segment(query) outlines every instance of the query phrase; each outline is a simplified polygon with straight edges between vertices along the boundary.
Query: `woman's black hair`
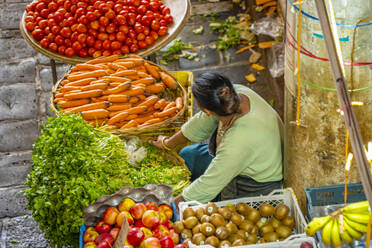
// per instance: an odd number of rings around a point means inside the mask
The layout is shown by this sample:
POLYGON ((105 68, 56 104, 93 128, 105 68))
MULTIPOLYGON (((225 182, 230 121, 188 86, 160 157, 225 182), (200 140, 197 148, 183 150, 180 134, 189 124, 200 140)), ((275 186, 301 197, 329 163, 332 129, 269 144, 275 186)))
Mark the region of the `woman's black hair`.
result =
POLYGON ((223 116, 234 114, 239 112, 240 98, 234 89, 233 85, 229 79, 225 76, 217 72, 204 72, 197 78, 192 86, 192 92, 195 98, 198 102, 201 107, 214 112, 218 115, 223 116))

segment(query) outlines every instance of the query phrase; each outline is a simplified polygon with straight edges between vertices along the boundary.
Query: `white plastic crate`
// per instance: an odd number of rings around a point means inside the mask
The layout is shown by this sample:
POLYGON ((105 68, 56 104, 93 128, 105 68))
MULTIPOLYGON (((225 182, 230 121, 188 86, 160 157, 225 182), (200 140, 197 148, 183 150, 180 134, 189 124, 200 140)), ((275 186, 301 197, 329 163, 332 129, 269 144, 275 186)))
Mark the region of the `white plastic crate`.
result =
MULTIPOLYGON (((218 202, 214 202, 219 207, 223 207, 230 203, 235 205, 235 204, 243 202, 243 203, 247 203, 250 207, 258 209, 262 204, 267 203, 271 204, 275 207, 280 204, 286 204, 290 209, 290 215, 294 217, 295 221, 294 234, 290 236, 285 240, 280 242, 276 242, 260 244, 240 246, 241 247, 257 248, 266 247, 276 248, 277 247, 295 248, 299 248, 301 243, 307 241, 313 243, 314 248, 316 247, 314 239, 306 237, 304 231, 307 224, 296 199, 291 188, 285 189, 275 190, 268 195, 262 196, 241 198, 237 199, 218 202), (306 240, 301 242, 300 243, 300 239, 306 240)), ((179 205, 180 220, 184 219, 183 218, 183 212, 186 208, 190 207, 196 209, 201 207, 205 207, 207 205, 196 201, 191 201, 189 202, 181 202, 179 205)), ((201 246, 192 245, 191 247, 206 248, 212 247, 208 245, 201 246)))

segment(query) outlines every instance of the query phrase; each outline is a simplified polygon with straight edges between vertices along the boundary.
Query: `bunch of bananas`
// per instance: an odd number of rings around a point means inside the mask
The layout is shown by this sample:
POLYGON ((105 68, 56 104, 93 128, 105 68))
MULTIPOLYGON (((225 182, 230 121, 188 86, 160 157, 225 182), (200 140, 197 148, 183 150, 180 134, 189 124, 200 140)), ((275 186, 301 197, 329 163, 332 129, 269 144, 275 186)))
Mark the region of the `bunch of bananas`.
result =
POLYGON ((359 202, 348 205, 344 208, 338 210, 334 212, 327 216, 314 218, 310 223, 306 226, 305 231, 308 236, 313 236, 319 230, 323 228, 322 233, 322 240, 325 245, 332 245, 335 247, 340 247, 343 241, 346 243, 351 243, 355 239, 362 239, 363 234, 367 232, 370 215, 371 215, 368 200, 363 202, 359 202))

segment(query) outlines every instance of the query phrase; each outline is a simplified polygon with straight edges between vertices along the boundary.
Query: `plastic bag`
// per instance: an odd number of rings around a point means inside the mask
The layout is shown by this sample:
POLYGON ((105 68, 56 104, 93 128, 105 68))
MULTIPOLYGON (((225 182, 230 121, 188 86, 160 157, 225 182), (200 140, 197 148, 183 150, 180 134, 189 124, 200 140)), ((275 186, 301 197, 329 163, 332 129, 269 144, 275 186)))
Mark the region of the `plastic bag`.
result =
POLYGON ((251 30, 257 35, 261 35, 261 34, 270 36, 278 40, 283 40, 279 38, 283 36, 284 28, 284 24, 282 19, 278 17, 275 18, 271 17, 266 17, 260 19, 251 25, 251 30))
POLYGON ((130 163, 134 166, 135 166, 139 163, 146 157, 147 153, 147 151, 145 147, 138 146, 140 145, 140 141, 138 139, 134 138, 133 138, 125 142, 124 143, 124 148, 128 153, 130 163))
POLYGON ((277 78, 283 76, 284 74, 284 62, 285 64, 284 57, 284 42, 276 42, 270 49, 268 53, 268 65, 270 73, 273 78, 277 78))

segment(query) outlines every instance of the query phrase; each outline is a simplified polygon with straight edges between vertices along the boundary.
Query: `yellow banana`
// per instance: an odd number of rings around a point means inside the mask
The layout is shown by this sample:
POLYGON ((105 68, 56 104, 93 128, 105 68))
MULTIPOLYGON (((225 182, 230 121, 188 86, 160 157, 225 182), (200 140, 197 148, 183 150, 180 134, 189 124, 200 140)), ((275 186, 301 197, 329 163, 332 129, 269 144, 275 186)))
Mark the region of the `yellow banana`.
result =
POLYGON ((332 228, 331 233, 331 237, 332 245, 335 247, 340 247, 342 245, 342 241, 340 235, 339 227, 339 223, 337 219, 335 219, 332 228))
POLYGON ((354 229, 360 232, 365 233, 367 232, 367 226, 366 224, 362 224, 357 222, 355 222, 349 219, 345 216, 344 217, 344 222, 345 222, 349 225, 354 229))
POLYGON ((342 214, 350 220, 355 222, 364 224, 368 224, 369 218, 369 212, 357 213, 349 213, 345 212, 342 214), (364 214, 365 213, 367 214, 364 214))
POLYGON ((333 217, 324 227, 322 231, 322 240, 325 246, 326 245, 331 245, 331 232, 333 227, 334 221, 333 217))
POLYGON ((363 201, 361 202, 353 203, 346 206, 343 210, 343 212, 356 213, 358 213, 368 211, 369 207, 369 205, 368 201, 363 201))
POLYGON ((362 238, 363 236, 364 235, 360 232, 359 232, 346 223, 344 219, 343 221, 343 225, 347 233, 351 235, 350 236, 354 239, 357 239, 358 240, 362 238))
POLYGON ((313 218, 313 220, 305 227, 305 231, 308 236, 312 236, 326 224, 330 221, 331 217, 332 216, 326 216, 322 217, 317 217, 313 218))
POLYGON ((353 240, 353 239, 349 233, 345 230, 346 231, 344 231, 339 235, 341 235, 341 239, 346 243, 348 244, 352 242, 353 240))

